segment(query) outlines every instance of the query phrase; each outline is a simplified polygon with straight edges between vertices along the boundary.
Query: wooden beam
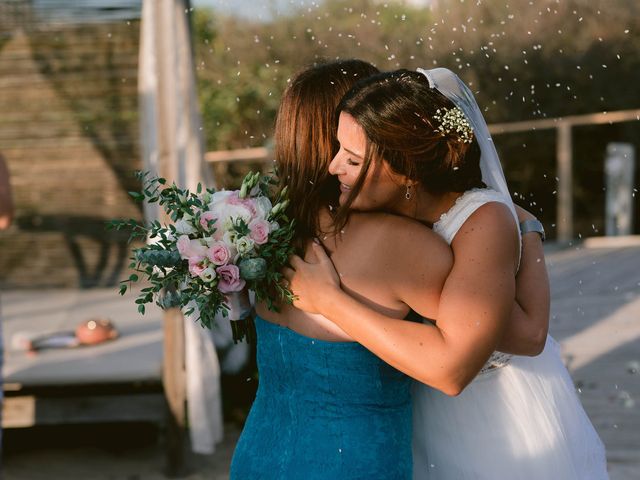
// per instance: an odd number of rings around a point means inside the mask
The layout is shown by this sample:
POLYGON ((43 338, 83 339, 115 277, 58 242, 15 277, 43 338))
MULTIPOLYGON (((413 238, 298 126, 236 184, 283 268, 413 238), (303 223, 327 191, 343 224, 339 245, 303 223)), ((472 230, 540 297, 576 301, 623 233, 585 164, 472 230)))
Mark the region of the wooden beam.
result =
POLYGON ((205 161, 212 163, 222 162, 245 161, 268 161, 271 151, 266 147, 257 147, 255 148, 249 148, 233 150, 205 152, 205 161))
POLYGON ((572 126, 585 125, 608 124, 630 121, 640 121, 640 109, 635 110, 630 110, 610 112, 601 112, 590 114, 534 120, 515 122, 492 124, 488 126, 491 134, 495 135, 507 133, 522 132, 558 128, 562 124, 568 124, 572 126))
POLYGON ((88 423, 129 422, 139 422, 164 423, 166 416, 166 402, 162 393, 133 393, 129 394, 109 395, 43 396, 31 395, 11 396, 4 398, 2 421, 2 428, 24 428, 39 425, 80 424, 88 423))

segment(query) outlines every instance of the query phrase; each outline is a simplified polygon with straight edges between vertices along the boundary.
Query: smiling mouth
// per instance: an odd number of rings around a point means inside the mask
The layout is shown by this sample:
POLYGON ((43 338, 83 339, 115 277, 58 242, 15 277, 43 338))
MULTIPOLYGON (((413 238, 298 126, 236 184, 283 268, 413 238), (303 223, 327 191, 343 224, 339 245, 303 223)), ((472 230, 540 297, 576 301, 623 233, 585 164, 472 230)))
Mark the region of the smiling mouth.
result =
POLYGON ((340 183, 340 190, 344 192, 352 190, 351 189, 351 187, 346 185, 342 183, 340 183))

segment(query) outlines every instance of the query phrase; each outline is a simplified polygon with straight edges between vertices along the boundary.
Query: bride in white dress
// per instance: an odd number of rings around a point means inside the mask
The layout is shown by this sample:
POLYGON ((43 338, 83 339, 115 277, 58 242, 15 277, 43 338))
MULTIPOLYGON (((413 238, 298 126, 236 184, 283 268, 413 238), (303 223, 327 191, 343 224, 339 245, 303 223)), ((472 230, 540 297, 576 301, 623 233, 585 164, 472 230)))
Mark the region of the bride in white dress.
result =
MULTIPOLYGON (((561 359, 559 344, 549 335, 543 352, 535 357, 509 355, 495 352, 475 379, 457 396, 451 397, 432 387, 416 382, 413 391, 413 420, 414 480, 482 479, 607 479, 604 448, 578 398, 572 381, 561 359)), ((486 202, 508 202, 510 198, 490 189, 467 191, 433 228, 449 243, 469 216, 486 202)))
MULTIPOLYGON (((392 365, 419 380, 414 386, 414 480, 523 479, 599 480, 608 478, 604 447, 581 405, 570 377, 561 360, 558 344, 549 336, 541 354, 535 357, 514 356, 488 350, 485 365, 471 368, 461 360, 461 364, 452 366, 429 351, 429 341, 438 348, 426 326, 402 321, 386 321, 339 289, 339 278, 330 261, 321 248, 316 248, 317 261, 295 258, 287 276, 300 300, 297 307, 322 314, 335 323, 354 339, 392 365), (436 371, 441 369, 457 379, 445 383, 436 371)), ((483 117, 469 89, 448 69, 421 71, 428 82, 428 88, 435 89, 449 99, 463 115, 442 120, 444 112, 437 111, 444 137, 474 135, 480 147, 482 180, 488 188, 472 189, 458 196, 433 223, 433 229, 451 245, 460 230, 468 227, 470 219, 486 204, 504 203, 517 219, 497 155, 483 117)), ((354 184, 346 184, 347 170, 357 168, 359 160, 353 161, 353 147, 343 145, 332 166, 343 185, 343 194, 348 196, 354 184)), ((416 75, 384 74, 367 83, 418 82, 416 75)), ((358 184, 362 192, 379 182, 379 173, 358 184)), ((502 325, 492 330, 494 338, 482 340, 497 346, 502 325)), ((381 155, 385 161, 393 155, 394 146, 388 142, 381 155)), ((349 199, 354 208, 373 209, 364 203, 349 199)), ((406 209, 400 213, 424 220, 418 211, 407 213, 406 209)), ((387 88, 386 101, 393 102, 395 93, 387 88)), ((387 111, 383 105, 375 105, 382 118, 387 111)), ((406 199, 410 200, 412 184, 406 183, 406 199)), ((468 358, 459 352, 451 351, 451 357, 468 358)), ((424 111, 409 112, 424 120, 424 111)), ((444 339, 448 332, 436 321, 444 339)), ((389 126, 394 122, 383 118, 381 124, 389 126)), ((371 152, 370 139, 366 139, 367 148, 361 150, 371 152)), ((358 86, 348 97, 358 97, 358 86)), ((354 187, 356 200, 363 195, 354 187)), ((509 287, 495 284, 496 289, 509 287)))

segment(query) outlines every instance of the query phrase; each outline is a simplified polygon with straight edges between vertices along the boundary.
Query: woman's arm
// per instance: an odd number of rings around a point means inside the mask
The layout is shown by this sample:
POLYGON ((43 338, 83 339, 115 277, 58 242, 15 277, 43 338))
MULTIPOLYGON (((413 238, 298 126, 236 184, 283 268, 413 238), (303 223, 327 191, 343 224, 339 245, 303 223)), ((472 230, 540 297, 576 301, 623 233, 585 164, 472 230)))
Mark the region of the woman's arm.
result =
MULTIPOLYGON (((495 349, 502 334, 511 310, 515 293, 514 269, 517 250, 517 238, 511 215, 503 205, 490 204, 481 208, 470 217, 456 237, 454 246, 455 262, 442 291, 436 326, 394 319, 381 314, 364 305, 341 290, 333 265, 320 246, 313 246, 318 259, 316 263, 308 263, 296 256, 291 261, 293 269, 285 272, 293 292, 300 297, 296 306, 305 310, 318 312, 333 321, 349 335, 389 364, 418 380, 451 395, 457 395, 474 378, 495 349)), ((395 249, 398 267, 403 275, 421 276, 420 255, 415 255, 418 245, 399 245, 395 249)), ((411 297, 410 307, 421 314, 424 307, 413 292, 398 292, 403 297, 411 297)))
MULTIPOLYGON (((514 307, 503 337, 498 345, 498 350, 507 353, 534 356, 542 352, 546 341, 549 323, 550 294, 549 283, 544 257, 542 241, 537 233, 533 232, 522 235, 522 254, 519 272, 516 278, 516 293, 514 307)), ((535 218, 532 214, 521 208, 516 206, 520 222, 535 218)))

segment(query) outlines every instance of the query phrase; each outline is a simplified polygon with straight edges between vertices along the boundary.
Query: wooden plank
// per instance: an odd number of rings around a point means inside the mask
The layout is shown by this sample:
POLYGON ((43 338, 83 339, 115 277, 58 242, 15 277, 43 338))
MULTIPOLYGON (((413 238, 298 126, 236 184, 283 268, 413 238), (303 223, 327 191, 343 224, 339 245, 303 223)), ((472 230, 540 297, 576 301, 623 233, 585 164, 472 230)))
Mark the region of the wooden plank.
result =
POLYGON ((116 422, 149 422, 160 423, 165 420, 166 404, 162 393, 146 393, 142 394, 98 395, 62 397, 54 397, 30 395, 5 398, 2 416, 2 428, 23 428, 38 425, 78 424, 89 423, 116 422))
POLYGON ((584 246, 588 248, 616 248, 640 246, 640 235, 622 235, 620 236, 611 236, 593 237, 585 239, 584 246))
MULTIPOLYGON (((28 140, 30 146, 32 145, 37 148, 55 148, 57 144, 57 148, 78 147, 86 146, 91 143, 91 138, 86 136, 74 136, 56 137, 53 133, 45 137, 27 139, 24 137, 16 137, 5 139, 0 139, 0 150, 23 148, 28 140)), ((139 142, 135 136, 110 136, 100 140, 100 145, 106 147, 118 147, 123 149, 127 147, 138 145, 139 142)))
POLYGON ((175 418, 177 423, 181 426, 185 426, 185 403, 186 399, 185 376, 184 329, 184 321, 180 310, 175 308, 166 311, 164 314, 164 351, 163 374, 163 382, 168 404, 171 411, 175 418))
POLYGON ((213 163, 220 162, 247 161, 268 161, 270 154, 270 150, 265 147, 258 147, 254 148, 249 148, 233 150, 205 152, 205 161, 213 163))
POLYGON ((583 405, 605 445, 611 478, 639 478, 640 468, 640 411, 638 407, 640 396, 639 373, 630 367, 636 365, 640 351, 640 338, 638 334, 637 319, 640 314, 640 303, 637 284, 640 280, 640 246, 622 248, 585 248, 567 250, 547 255, 552 286, 551 333, 560 342, 583 405), (630 474, 626 476, 613 476, 614 468, 623 462, 630 474))
POLYGON ((36 399, 32 396, 22 396, 20 397, 6 397, 3 402, 2 409, 2 428, 24 428, 34 426, 36 417, 35 410, 36 399))
POLYGON ((184 327, 184 319, 179 309, 173 308, 164 313, 164 348, 163 383, 168 410, 166 447, 167 465, 167 471, 170 476, 176 475, 184 467, 186 400, 185 344, 184 327))
MULTIPOLYGON (((5 382, 20 385, 24 390, 64 385, 67 390, 79 385, 125 383, 130 384, 153 383, 159 386, 161 382, 162 356, 162 343, 161 312, 159 308, 149 305, 145 316, 138 314, 134 300, 139 292, 140 284, 124 296, 118 295, 114 287, 80 290, 76 289, 18 290, 1 292, 2 316, 5 352, 3 373, 5 382), (12 348, 11 339, 16 333, 23 332, 33 334, 72 330, 81 322, 96 317, 111 318, 121 335, 114 341, 92 346, 66 349, 53 349, 43 350, 34 355, 12 348)), ((44 276, 48 271, 40 266, 38 270, 44 276)), ((52 237, 47 236, 47 243, 51 243, 52 237)), ((24 241, 28 243, 28 236, 24 241)))

